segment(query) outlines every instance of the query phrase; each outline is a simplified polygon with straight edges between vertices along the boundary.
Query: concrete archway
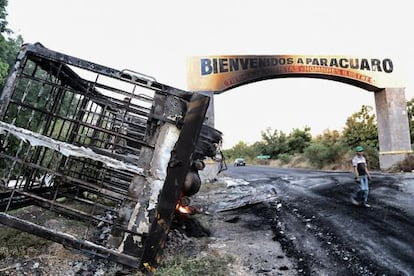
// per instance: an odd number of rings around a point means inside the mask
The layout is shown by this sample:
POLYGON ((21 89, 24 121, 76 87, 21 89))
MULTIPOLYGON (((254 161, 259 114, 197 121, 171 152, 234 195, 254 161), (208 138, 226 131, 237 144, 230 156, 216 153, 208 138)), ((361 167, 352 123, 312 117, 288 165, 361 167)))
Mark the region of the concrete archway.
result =
POLYGON ((268 79, 283 78, 316 78, 337 81, 358 87, 374 93, 378 129, 380 169, 387 169, 405 158, 408 153, 412 153, 409 127, 406 107, 405 88, 401 71, 395 65, 392 59, 388 58, 357 57, 351 56, 279 55, 267 56, 259 55, 240 55, 236 56, 206 56, 190 57, 187 62, 187 70, 188 90, 205 94, 211 97, 210 105, 207 115, 207 123, 214 127, 214 95, 219 94, 236 87, 250 83, 268 79))

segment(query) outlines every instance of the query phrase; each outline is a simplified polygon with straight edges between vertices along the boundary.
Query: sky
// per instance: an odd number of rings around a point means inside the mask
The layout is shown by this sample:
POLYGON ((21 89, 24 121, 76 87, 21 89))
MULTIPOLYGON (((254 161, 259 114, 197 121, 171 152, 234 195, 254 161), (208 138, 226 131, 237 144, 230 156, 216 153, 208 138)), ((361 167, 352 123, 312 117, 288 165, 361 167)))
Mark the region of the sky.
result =
MULTIPOLYGON (((327 0, 304 0, 282 1, 263 0, 249 1, 229 1, 221 0, 199 1, 75 0, 9 0, 7 8, 9 28, 16 34, 20 34, 27 43, 41 42, 47 48, 120 70, 128 69, 155 77, 157 81, 187 91, 187 58, 193 56, 226 55, 329 55, 389 57, 406 73, 406 86, 405 93, 407 100, 414 98, 414 90, 410 65, 414 64, 414 45, 411 28, 414 24, 410 1, 400 0, 389 1, 353 0, 342 2, 327 0)), ((342 130, 348 117, 359 111, 364 104, 375 108, 374 93, 346 84, 327 80, 302 78, 286 78, 262 81, 234 88, 214 97, 215 128, 223 132, 223 148, 227 149, 242 141, 249 145, 261 140, 261 132, 269 128, 289 134, 295 128, 310 127, 312 135, 317 135, 326 130, 342 130)))

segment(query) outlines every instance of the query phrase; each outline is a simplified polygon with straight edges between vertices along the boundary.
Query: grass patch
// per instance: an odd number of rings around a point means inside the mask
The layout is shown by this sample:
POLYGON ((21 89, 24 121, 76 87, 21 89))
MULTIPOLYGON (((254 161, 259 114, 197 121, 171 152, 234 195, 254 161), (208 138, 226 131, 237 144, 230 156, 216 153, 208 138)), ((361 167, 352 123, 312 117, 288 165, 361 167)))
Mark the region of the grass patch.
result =
POLYGON ((0 227, 0 259, 10 257, 21 257, 28 254, 34 250, 37 250, 42 247, 52 242, 34 235, 12 228, 8 227, 0 227))
POLYGON ((165 261, 156 272, 154 275, 159 276, 188 276, 197 275, 222 276, 226 276, 230 274, 229 268, 229 264, 235 260, 232 256, 228 255, 211 254, 206 256, 191 258, 180 255, 172 256, 165 261))

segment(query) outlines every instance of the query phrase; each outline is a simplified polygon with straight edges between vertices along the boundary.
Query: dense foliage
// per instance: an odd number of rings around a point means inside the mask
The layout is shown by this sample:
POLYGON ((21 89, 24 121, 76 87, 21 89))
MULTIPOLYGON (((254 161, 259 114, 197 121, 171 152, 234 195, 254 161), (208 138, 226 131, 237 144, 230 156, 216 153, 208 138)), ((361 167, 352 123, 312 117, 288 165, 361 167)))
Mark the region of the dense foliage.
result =
POLYGON ((7 13, 6 9, 8 2, 7 0, 0 0, 0 33, 6 32, 10 31, 7 28, 7 21, 6 19, 7 13))
MULTIPOLYGON (((371 169, 379 169, 379 163, 378 132, 376 122, 376 118, 372 107, 363 105, 360 110, 347 118, 345 126, 342 131, 332 130, 327 130, 323 133, 315 137, 311 137, 309 126, 302 129, 295 129, 289 134, 269 128, 262 132, 262 140, 250 146, 241 141, 231 149, 223 151, 224 155, 227 160, 232 160, 238 157, 244 157, 248 162, 255 163, 259 161, 257 155, 270 155, 271 160, 278 160, 282 163, 288 163, 293 157, 298 156, 304 157, 308 162, 310 167, 319 168, 347 167, 354 153, 354 148, 358 145, 362 145, 365 150, 365 155, 371 169)), ((407 110, 409 117, 411 138, 413 141, 414 135, 414 123, 413 119, 414 109, 414 99, 407 102, 407 110)))
POLYGON ((347 155, 348 152, 350 152, 349 146, 345 143, 341 134, 336 130, 331 131, 327 130, 321 134, 315 137, 310 145, 304 150, 304 155, 309 161, 313 166, 320 169, 333 164, 341 163, 342 158, 347 155))
POLYGON ((0 92, 4 84, 4 81, 8 73, 10 68, 14 63, 16 56, 21 44, 24 42, 21 36, 19 36, 16 38, 12 38, 13 32, 7 28, 8 23, 6 19, 7 14, 6 9, 8 2, 7 0, 0 0, 0 92))
POLYGON ((346 121, 345 127, 343 131, 343 136, 344 142, 351 147, 355 147, 364 143, 365 147, 369 146, 373 148, 378 148, 378 132, 376 122, 376 117, 373 113, 373 108, 369 106, 364 105, 359 112, 357 112, 350 116, 346 121))

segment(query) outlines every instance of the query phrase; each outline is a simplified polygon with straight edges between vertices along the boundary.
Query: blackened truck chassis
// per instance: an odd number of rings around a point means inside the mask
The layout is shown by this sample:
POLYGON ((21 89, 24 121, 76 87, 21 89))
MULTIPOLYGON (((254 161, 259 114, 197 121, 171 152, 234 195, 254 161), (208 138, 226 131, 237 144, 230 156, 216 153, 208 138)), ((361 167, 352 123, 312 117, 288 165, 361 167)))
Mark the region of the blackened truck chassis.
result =
POLYGON ((214 158, 219 152, 222 133, 203 124, 210 97, 201 94, 188 92, 159 83, 152 77, 128 70, 117 70, 48 49, 38 43, 23 45, 4 85, 0 100, 0 223, 71 247, 87 254, 93 254, 135 268, 151 272, 158 266, 162 249, 178 204, 182 197, 197 193, 200 183, 198 172, 202 167, 204 158, 214 158), (13 210, 29 205, 43 210, 40 214, 58 213, 66 219, 74 220, 86 231, 81 235, 66 233, 43 224, 39 217, 32 221, 26 217, 19 217, 13 210))

